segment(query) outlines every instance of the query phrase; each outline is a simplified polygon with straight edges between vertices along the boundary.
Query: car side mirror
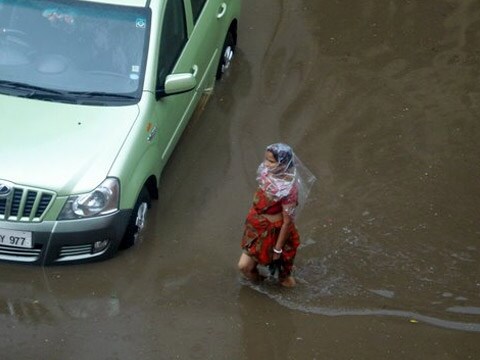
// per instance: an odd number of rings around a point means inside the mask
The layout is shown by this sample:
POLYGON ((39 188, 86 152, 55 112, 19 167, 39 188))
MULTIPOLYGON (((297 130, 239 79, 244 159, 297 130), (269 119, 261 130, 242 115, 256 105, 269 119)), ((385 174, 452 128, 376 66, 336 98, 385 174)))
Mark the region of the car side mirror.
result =
POLYGON ((182 73, 178 74, 172 74, 167 76, 165 82, 163 89, 156 91, 157 98, 183 93, 193 90, 196 87, 197 83, 196 79, 194 75, 190 73, 182 73))

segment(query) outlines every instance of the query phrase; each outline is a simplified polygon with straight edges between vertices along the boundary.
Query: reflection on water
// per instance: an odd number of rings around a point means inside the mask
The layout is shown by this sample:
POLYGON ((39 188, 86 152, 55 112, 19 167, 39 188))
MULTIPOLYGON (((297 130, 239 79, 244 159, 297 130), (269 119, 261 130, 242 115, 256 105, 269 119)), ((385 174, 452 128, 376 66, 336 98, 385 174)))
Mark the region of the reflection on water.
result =
POLYGON ((81 278, 90 275, 62 270, 61 271, 32 268, 22 269, 5 265, 3 275, 11 274, 16 283, 4 280, 0 289, 0 319, 4 322, 10 321, 37 324, 51 324, 60 323, 66 319, 99 319, 117 316, 120 312, 120 299, 108 291, 113 284, 103 282, 103 287, 93 287, 93 291, 86 287, 79 288, 75 285, 81 283, 81 278))
POLYGON ((94 318, 96 319, 117 316, 120 312, 120 300, 116 297, 112 296, 109 298, 96 298, 73 299, 70 301, 66 301, 61 304, 61 308, 63 312, 73 318, 94 318))
POLYGON ((21 322, 39 324, 52 324, 66 318, 77 319, 95 319, 111 317, 118 315, 120 311, 120 304, 119 299, 114 297, 108 298, 78 298, 69 300, 47 299, 42 301, 29 299, 0 299, 0 318, 3 321, 13 320, 21 322))
POLYGON ((12 319, 22 322, 39 324, 42 323, 52 324, 54 320, 54 311, 50 311, 45 305, 41 304, 38 300, 26 299, 10 299, 0 299, 0 320, 5 321, 12 319))

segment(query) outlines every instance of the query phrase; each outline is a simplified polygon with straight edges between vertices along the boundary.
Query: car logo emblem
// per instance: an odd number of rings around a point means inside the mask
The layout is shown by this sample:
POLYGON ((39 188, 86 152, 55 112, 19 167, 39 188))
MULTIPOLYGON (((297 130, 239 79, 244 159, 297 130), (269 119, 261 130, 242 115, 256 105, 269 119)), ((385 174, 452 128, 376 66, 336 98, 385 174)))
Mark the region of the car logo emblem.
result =
POLYGON ((0 182, 0 197, 6 197, 11 191, 13 186, 9 183, 5 182, 0 182))

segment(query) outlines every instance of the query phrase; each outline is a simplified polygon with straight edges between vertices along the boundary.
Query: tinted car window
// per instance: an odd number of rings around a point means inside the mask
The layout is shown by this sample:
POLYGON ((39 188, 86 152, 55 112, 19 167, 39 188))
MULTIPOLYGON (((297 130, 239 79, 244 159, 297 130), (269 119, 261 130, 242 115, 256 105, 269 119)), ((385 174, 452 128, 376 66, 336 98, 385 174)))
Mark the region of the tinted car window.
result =
POLYGON ((191 3, 194 21, 196 21, 197 20, 206 1, 207 0, 191 0, 191 3))
POLYGON ((158 81, 159 87, 163 87, 166 76, 171 72, 187 40, 187 33, 184 6, 182 0, 170 0, 167 2, 162 30, 158 76, 158 81))

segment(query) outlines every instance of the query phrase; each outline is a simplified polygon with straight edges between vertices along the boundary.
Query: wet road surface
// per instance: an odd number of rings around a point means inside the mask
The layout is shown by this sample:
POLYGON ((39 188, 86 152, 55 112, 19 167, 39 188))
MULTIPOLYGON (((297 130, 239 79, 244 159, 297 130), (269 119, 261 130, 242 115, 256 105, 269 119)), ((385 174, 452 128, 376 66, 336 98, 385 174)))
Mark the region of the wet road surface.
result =
POLYGON ((477 359, 480 353, 480 233, 479 212, 480 66, 480 3, 472 0, 426 1, 244 1, 238 52, 230 74, 218 84, 203 112, 192 120, 164 172, 158 201, 152 209, 143 243, 106 262, 79 266, 38 268, 0 264, 0 351, 2 359, 245 359, 477 359), (279 141, 288 142, 318 179, 298 221, 303 243, 296 260, 298 288, 285 291, 269 281, 257 287, 241 281, 236 271, 243 222, 255 187, 255 171, 266 145, 279 141))

